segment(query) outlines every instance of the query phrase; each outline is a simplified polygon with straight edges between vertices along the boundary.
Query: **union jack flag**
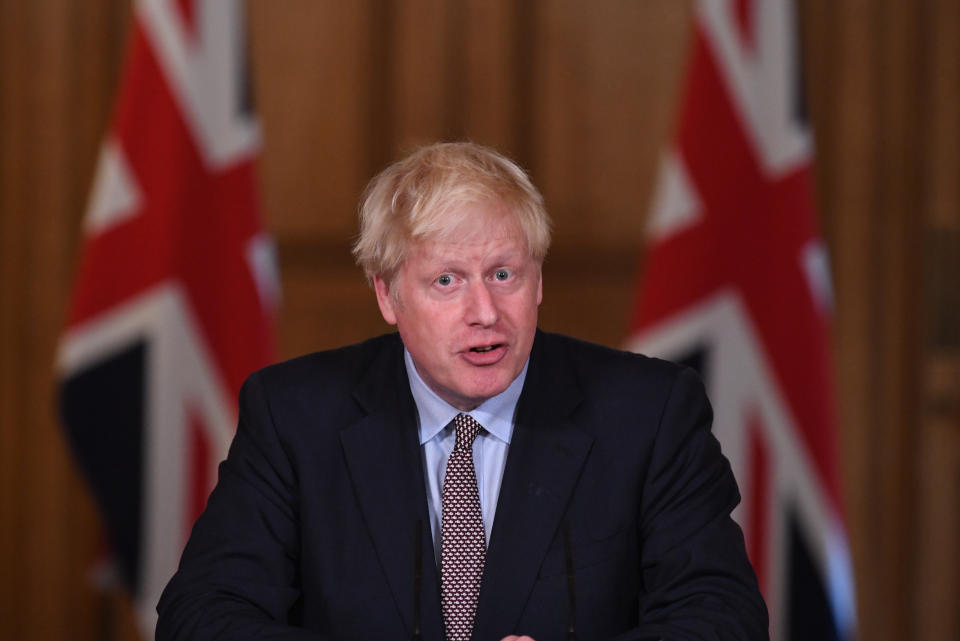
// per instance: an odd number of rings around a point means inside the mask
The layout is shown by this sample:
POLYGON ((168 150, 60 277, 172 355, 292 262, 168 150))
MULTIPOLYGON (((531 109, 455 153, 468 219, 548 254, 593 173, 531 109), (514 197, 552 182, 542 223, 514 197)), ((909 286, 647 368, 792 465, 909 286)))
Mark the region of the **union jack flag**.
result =
POLYGON ((242 2, 231 0, 139 0, 134 3, 133 30, 110 129, 103 142, 83 229, 83 244, 76 284, 57 361, 61 379, 61 410, 73 450, 99 501, 116 567, 131 592, 145 639, 154 636, 156 602, 176 566, 190 529, 214 483, 217 463, 224 458, 236 424, 236 398, 245 375, 273 360, 272 326, 279 292, 271 241, 261 230, 257 201, 254 160, 259 148, 259 129, 251 107, 242 2))
POLYGON ((836 425, 829 342, 832 300, 827 254, 817 232, 811 171, 812 141, 805 111, 792 3, 787 0, 701 0, 696 3, 692 52, 675 135, 662 159, 649 222, 649 248, 639 289, 628 348, 686 363, 702 372, 714 405, 716 433, 740 483, 744 501, 734 514, 745 533, 748 550, 770 610, 772 638, 792 641, 848 639, 855 633, 855 605, 850 557, 843 517, 836 446, 836 425))

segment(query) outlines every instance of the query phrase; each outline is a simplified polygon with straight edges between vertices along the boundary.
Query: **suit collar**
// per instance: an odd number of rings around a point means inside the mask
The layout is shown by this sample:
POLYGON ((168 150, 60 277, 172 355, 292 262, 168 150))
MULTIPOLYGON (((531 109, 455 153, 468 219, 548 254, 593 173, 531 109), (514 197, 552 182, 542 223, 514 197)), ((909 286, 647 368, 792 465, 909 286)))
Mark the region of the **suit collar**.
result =
POLYGON ((423 579, 421 595, 422 637, 428 641, 442 641, 443 635, 438 582, 431 539, 421 455, 417 432, 416 412, 403 364, 401 340, 396 334, 386 338, 381 349, 371 362, 353 395, 367 414, 341 433, 341 442, 354 489, 377 553, 409 636, 412 632, 414 613, 414 578, 418 547, 423 579), (419 542, 416 536, 418 520, 421 524, 419 542))

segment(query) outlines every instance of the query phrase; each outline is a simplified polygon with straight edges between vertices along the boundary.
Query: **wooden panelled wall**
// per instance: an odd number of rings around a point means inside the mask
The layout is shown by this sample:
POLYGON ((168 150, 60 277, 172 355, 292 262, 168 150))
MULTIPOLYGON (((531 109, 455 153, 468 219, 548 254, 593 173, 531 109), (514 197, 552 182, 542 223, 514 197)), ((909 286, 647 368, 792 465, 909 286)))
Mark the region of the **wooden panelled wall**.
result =
MULTIPOLYGON (((448 0, 249 0, 256 91, 266 136, 261 173, 266 221, 279 242, 285 301, 279 337, 284 357, 353 340, 384 330, 370 293, 348 256, 356 198, 368 176, 404 150, 438 138, 467 137, 499 147, 530 168, 557 221, 556 241, 546 266, 542 326, 616 346, 624 336, 640 254, 640 239, 659 147, 668 134, 685 58, 690 3, 676 0, 566 1, 448 0)), ((929 0, 806 0, 799 3, 808 95, 817 144, 817 176, 823 229, 832 251, 837 307, 835 339, 848 517, 858 586, 861 639, 960 639, 960 225, 960 3, 929 0)), ((8 0, 0 4, 0 639, 133 639, 129 610, 121 596, 100 597, 90 584, 100 538, 93 505, 74 468, 55 420, 53 361, 78 248, 80 223, 101 134, 106 127, 128 26, 128 0, 8 0)))

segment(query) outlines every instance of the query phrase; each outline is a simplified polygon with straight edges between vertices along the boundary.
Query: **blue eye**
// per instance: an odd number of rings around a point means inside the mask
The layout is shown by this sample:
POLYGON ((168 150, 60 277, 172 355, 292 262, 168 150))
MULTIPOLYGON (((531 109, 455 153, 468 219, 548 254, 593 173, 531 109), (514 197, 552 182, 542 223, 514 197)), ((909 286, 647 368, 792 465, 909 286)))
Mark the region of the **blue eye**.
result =
POLYGON ((436 281, 439 285, 446 287, 452 284, 452 276, 448 274, 445 274, 438 277, 436 281))
POLYGON ((499 281, 504 281, 509 279, 511 274, 509 270, 505 269, 497 269, 494 275, 495 279, 499 281))

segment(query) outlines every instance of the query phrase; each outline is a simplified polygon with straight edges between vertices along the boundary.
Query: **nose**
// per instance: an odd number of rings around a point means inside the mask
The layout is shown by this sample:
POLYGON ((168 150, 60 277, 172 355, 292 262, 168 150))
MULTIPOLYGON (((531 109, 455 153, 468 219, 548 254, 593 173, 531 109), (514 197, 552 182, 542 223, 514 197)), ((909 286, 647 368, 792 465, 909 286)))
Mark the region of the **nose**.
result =
POLYGON ((465 313, 467 324, 485 327, 493 326, 499 319, 499 312, 495 298, 484 281, 478 281, 471 284, 467 296, 465 313))

